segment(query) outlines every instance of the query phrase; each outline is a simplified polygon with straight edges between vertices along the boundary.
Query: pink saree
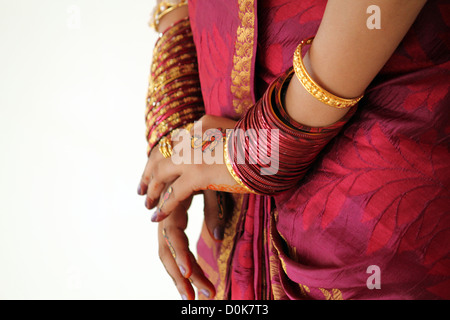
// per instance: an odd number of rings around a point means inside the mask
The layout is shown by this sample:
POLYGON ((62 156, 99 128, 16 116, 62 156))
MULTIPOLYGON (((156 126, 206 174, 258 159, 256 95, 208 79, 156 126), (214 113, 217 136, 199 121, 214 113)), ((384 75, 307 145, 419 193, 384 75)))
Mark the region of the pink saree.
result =
MULTIPOLYGON (((342 131, 323 151, 307 175, 295 188, 274 197, 253 195, 235 196, 235 207, 222 242, 215 242, 204 227, 198 243, 198 260, 208 278, 216 285, 217 299, 450 299, 450 156, 449 152, 450 116, 450 5, 444 0, 429 0, 415 23, 394 54, 370 86, 356 113, 342 131)), ((200 78, 206 113, 238 119, 262 96, 269 83, 292 65, 292 56, 298 43, 316 33, 326 5, 326 0, 219 0, 190 0, 189 5, 191 23, 198 54, 200 78)))

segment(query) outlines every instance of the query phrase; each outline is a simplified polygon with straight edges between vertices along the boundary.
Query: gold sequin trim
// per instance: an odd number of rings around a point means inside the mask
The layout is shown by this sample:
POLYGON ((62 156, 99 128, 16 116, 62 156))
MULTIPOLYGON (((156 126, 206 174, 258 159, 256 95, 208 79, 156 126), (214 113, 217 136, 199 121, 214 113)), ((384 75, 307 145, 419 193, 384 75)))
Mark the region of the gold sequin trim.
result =
POLYGON ((233 100, 232 101, 235 112, 241 114, 253 104, 253 99, 251 95, 251 77, 252 61, 254 53, 255 11, 254 0, 238 0, 239 10, 239 18, 241 23, 237 30, 237 37, 235 45, 235 51, 233 59, 233 68, 231 74, 231 92, 233 96, 233 100))

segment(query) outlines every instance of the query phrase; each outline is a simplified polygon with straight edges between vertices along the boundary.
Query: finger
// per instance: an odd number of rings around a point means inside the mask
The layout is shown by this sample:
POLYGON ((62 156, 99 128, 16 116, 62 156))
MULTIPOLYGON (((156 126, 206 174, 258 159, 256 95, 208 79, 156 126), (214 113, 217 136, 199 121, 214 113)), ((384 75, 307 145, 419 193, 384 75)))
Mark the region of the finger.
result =
MULTIPOLYGON (((151 218, 152 223, 153 222, 160 222, 165 218, 171 213, 168 211, 162 212, 161 210, 165 207, 165 203, 170 197, 173 192, 173 188, 169 185, 165 185, 165 186, 162 190, 162 196, 159 197, 159 200, 157 200, 153 207, 157 204, 157 208, 153 214, 151 218)), ((188 208, 189 207, 186 207, 186 213, 188 208)), ((146 198, 149 199, 149 197, 146 198)))
POLYGON ((148 187, 147 196, 150 200, 152 205, 149 209, 151 209, 156 205, 157 201, 163 193, 167 183, 174 181, 180 174, 180 166, 173 164, 170 158, 163 158, 152 166, 152 178, 148 187))
POLYGON ((197 288, 199 293, 203 295, 209 299, 213 299, 216 293, 214 285, 211 282, 205 275, 203 271, 192 253, 190 253, 190 257, 192 265, 192 273, 190 277, 191 283, 197 288))
POLYGON ((190 205, 191 198, 184 201, 183 205, 178 206, 170 216, 164 221, 159 224, 163 224, 163 235, 167 245, 171 252, 180 272, 185 278, 189 278, 192 273, 191 261, 190 258, 189 241, 184 231, 187 226, 187 209, 190 205))
POLYGON ((167 241, 166 237, 163 232, 164 228, 163 224, 159 224, 158 229, 159 255, 160 259, 164 266, 167 272, 174 282, 177 289, 181 296, 185 300, 191 300, 195 299, 195 292, 192 285, 190 281, 182 275, 179 269, 174 257, 175 253, 171 246, 170 242, 167 241))
POLYGON ((224 236, 225 225, 230 211, 230 202, 233 198, 229 199, 227 198, 232 195, 226 193, 218 192, 209 190, 205 190, 204 195, 204 211, 205 223, 209 232, 211 237, 217 241, 223 240, 224 236))
MULTIPOLYGON (((184 231, 187 226, 187 213, 185 209, 186 201, 185 201, 182 206, 177 207, 175 210, 167 219, 160 223, 164 226, 163 235, 167 245, 172 254, 172 256, 175 261, 182 276, 191 280, 192 284, 196 286, 199 292, 208 298, 214 297, 215 293, 214 285, 209 281, 198 264, 193 254, 189 249, 189 244, 188 239, 184 231)), ((192 198, 188 198, 189 204, 192 198)))
POLYGON ((171 186, 165 191, 152 218, 152 222, 159 222, 163 220, 169 216, 184 200, 188 198, 195 193, 192 183, 192 178, 187 174, 181 176, 173 182, 171 186))
POLYGON ((145 167, 140 181, 138 187, 138 194, 141 195, 146 195, 147 193, 148 186, 152 178, 152 168, 155 163, 159 160, 163 158, 163 157, 157 148, 153 148, 153 150, 151 151, 145 167))

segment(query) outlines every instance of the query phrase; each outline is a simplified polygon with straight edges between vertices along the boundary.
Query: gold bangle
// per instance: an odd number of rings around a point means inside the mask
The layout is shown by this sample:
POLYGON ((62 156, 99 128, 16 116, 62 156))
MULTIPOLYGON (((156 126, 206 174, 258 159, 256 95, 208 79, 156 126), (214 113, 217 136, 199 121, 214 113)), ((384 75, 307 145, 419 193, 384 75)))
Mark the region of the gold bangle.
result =
POLYGON ((163 62, 161 65, 157 66, 156 64, 151 68, 152 76, 155 79, 159 78, 163 73, 180 64, 181 63, 186 63, 186 61, 190 62, 197 58, 195 53, 187 53, 179 56, 178 57, 169 59, 163 62))
POLYGON ((151 16, 152 18, 149 24, 149 26, 153 28, 158 32, 159 25, 160 21, 163 17, 176 9, 186 5, 188 4, 186 0, 181 0, 180 3, 174 4, 167 1, 163 1, 158 4, 155 8, 153 13, 151 16))
POLYGON ((174 70, 167 74, 163 75, 158 79, 154 80, 152 79, 150 80, 150 84, 148 90, 148 92, 155 92, 159 90, 159 89, 176 80, 177 80, 182 77, 189 76, 198 76, 198 71, 197 71, 193 68, 189 68, 189 66, 185 66, 184 68, 174 68, 174 70))
POLYGON ((163 87, 169 83, 173 82, 173 81, 186 76, 193 76, 198 75, 198 71, 199 70, 195 69, 196 65, 192 64, 190 65, 176 66, 171 68, 171 70, 166 73, 161 74, 159 77, 150 79, 149 90, 154 91, 158 90, 161 87, 163 87))
MULTIPOLYGON (((196 85, 184 90, 185 91, 179 90, 180 87, 188 84, 182 83, 180 85, 176 86, 169 87, 170 90, 161 90, 154 94, 149 94, 147 101, 147 105, 146 110, 147 120, 149 114, 155 114, 155 109, 162 105, 165 106, 172 103, 176 102, 181 99, 192 97, 196 97, 200 102, 202 101, 200 87, 199 89, 198 83, 193 83, 190 85, 196 85)), ((191 100, 187 101, 191 103, 191 100)))
MULTIPOLYGON (((197 109, 193 109, 189 108, 178 113, 175 113, 162 122, 151 126, 147 125, 146 130, 146 134, 148 137, 151 131, 155 138, 162 135, 159 134, 169 131, 170 127, 174 128, 180 121, 188 119, 192 119, 196 120, 196 119, 201 117, 205 110, 197 109)), ((153 142, 157 142, 156 141, 152 139, 153 142)))
POLYGON ((165 136, 161 138, 159 142, 159 150, 164 157, 165 158, 170 158, 172 155, 173 149, 172 140, 167 136, 165 136))
MULTIPOLYGON (((171 131, 167 134, 167 136, 162 137, 159 143, 158 142, 159 150, 162 153, 165 158, 168 158, 172 156, 173 152, 173 137, 174 137, 179 134, 180 130, 184 129, 190 132, 191 128, 194 126, 194 122, 190 122, 188 123, 183 125, 171 131), (168 145, 164 146, 159 145, 162 139, 163 143, 168 143, 168 145), (168 139, 166 140, 164 142, 164 139, 168 139)), ((151 147, 149 143, 147 150, 147 154, 150 154, 151 150, 151 147)))
POLYGON ((157 52, 152 55, 153 58, 152 65, 161 63, 161 62, 165 61, 168 57, 176 55, 179 52, 183 50, 188 53, 194 54, 196 57, 195 44, 192 42, 185 42, 187 43, 174 44, 170 47, 161 49, 161 52, 157 52))
POLYGON ((294 54, 293 63, 294 70, 296 75, 300 82, 307 91, 317 99, 322 102, 328 105, 339 109, 352 107, 356 104, 362 99, 363 95, 356 98, 350 99, 342 98, 335 95, 331 93, 324 89, 311 78, 308 73, 304 65, 302 57, 302 49, 304 45, 308 45, 312 43, 314 37, 310 38, 302 41, 298 46, 294 54))
POLYGON ((162 42, 162 44, 158 41, 153 51, 153 57, 157 57, 161 56, 162 53, 167 52, 175 53, 178 52, 174 49, 178 46, 183 46, 183 45, 189 48, 194 46, 192 41, 192 46, 188 46, 189 43, 185 42, 187 38, 192 38, 193 36, 192 32, 190 30, 190 32, 177 35, 173 36, 170 40, 171 41, 162 42))
POLYGON ((170 103, 163 107, 157 112, 153 112, 150 110, 146 116, 146 122, 148 127, 151 127, 157 123, 157 118, 161 116, 174 109, 184 105, 183 109, 174 114, 184 114, 195 111, 200 111, 205 110, 201 106, 202 100, 198 97, 191 97, 189 96, 182 99, 170 103))
MULTIPOLYGON (((179 33, 181 34, 186 29, 190 28, 190 21, 188 17, 185 17, 187 18, 181 20, 181 21, 174 24, 168 29, 163 33, 159 34, 157 42, 154 49, 155 50, 162 44, 166 43, 166 41, 170 40, 173 36, 179 33)), ((193 34, 189 31, 191 35, 193 34)))
MULTIPOLYGON (((192 122, 200 118, 203 110, 197 112, 193 113, 193 112, 180 116, 180 114, 175 114, 167 119, 165 119, 169 122, 164 122, 159 124, 157 128, 152 132, 148 138, 148 144, 152 145, 159 141, 160 137, 164 134, 161 133, 169 132, 176 128, 179 124, 183 125, 187 123, 192 122)), ((148 137, 148 132, 147 135, 148 137)))
POLYGON ((248 193, 259 194, 248 187, 247 187, 237 175, 235 171, 233 169, 228 153, 228 138, 229 138, 231 134, 227 134, 225 139, 224 140, 224 157, 226 166, 230 174, 236 182, 238 184, 248 193))
POLYGON ((205 110, 189 108, 179 112, 180 113, 175 113, 162 122, 151 126, 147 124, 146 131, 147 138, 152 130, 152 138, 153 136, 152 142, 156 142, 158 140, 153 140, 162 133, 169 131, 169 127, 175 127, 180 121, 188 119, 192 119, 196 120, 196 118, 200 118, 200 116, 205 110))

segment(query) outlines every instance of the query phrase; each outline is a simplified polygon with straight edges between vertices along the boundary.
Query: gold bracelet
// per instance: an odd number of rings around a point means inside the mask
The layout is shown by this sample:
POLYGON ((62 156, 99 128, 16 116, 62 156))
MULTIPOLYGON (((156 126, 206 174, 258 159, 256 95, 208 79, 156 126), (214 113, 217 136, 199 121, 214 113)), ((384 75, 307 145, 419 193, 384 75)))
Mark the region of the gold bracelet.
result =
POLYGON ((198 71, 188 65, 189 66, 185 66, 178 68, 179 67, 175 68, 168 73, 163 75, 158 79, 155 80, 151 79, 148 91, 153 93, 157 91, 161 88, 174 81, 177 80, 182 77, 189 76, 193 76, 197 75, 198 77, 198 71))
POLYGON ((160 21, 163 17, 176 9, 181 7, 187 5, 187 0, 181 0, 179 3, 175 4, 168 1, 163 1, 158 4, 155 8, 152 15, 151 14, 151 19, 149 23, 150 27, 154 28, 158 33, 158 30, 160 21))
POLYGON ((181 82, 176 82, 169 87, 159 91, 155 93, 149 92, 147 100, 147 105, 145 114, 154 113, 154 109, 160 106, 176 101, 176 99, 180 98, 184 96, 193 95, 201 99, 201 92, 200 85, 198 80, 194 80, 192 81, 181 82), (178 90, 183 86, 190 86, 188 89, 178 90))
MULTIPOLYGON (((176 128, 179 124, 183 125, 196 120, 200 118, 200 116, 203 112, 203 110, 199 110, 198 112, 191 112, 187 114, 175 114, 171 116, 162 123, 160 123, 156 129, 152 132, 148 138, 148 143, 151 145, 159 141, 160 137, 166 132, 169 132, 176 128)), ((148 137, 148 132, 147 135, 148 137)))
POLYGON ((150 110, 146 115, 146 122, 148 127, 152 127, 157 122, 157 118, 163 115, 172 110, 181 106, 184 106, 180 112, 184 112, 186 109, 186 112, 193 112, 199 110, 203 110, 202 105, 202 99, 199 97, 192 96, 188 96, 178 100, 172 101, 166 105, 156 112, 150 110))
POLYGON ((165 158, 169 158, 172 156, 173 152, 173 143, 172 139, 179 134, 181 130, 185 130, 189 132, 189 135, 194 123, 192 122, 173 130, 170 132, 165 136, 160 139, 159 144, 159 150, 165 158))
MULTIPOLYGON (((192 38, 193 36, 192 31, 190 31, 190 32, 177 35, 168 40, 170 40, 171 41, 166 41, 161 43, 160 45, 160 41, 157 42, 153 51, 153 56, 159 58, 159 56, 163 53, 168 51, 172 53, 176 53, 177 52, 173 49, 178 46, 183 45, 187 46, 191 43, 186 43, 185 41, 181 41, 181 40, 185 40, 187 38, 192 38)), ((192 42, 192 46, 188 47, 194 47, 193 43, 192 42)))
POLYGON ((308 45, 312 43, 314 37, 310 38, 302 41, 298 46, 294 54, 293 63, 294 70, 296 75, 300 82, 307 91, 317 99, 322 102, 328 105, 339 109, 352 107, 356 104, 362 99, 363 95, 359 97, 351 99, 342 98, 335 95, 331 93, 324 89, 311 78, 308 73, 304 65, 302 57, 302 49, 304 45, 308 45))
POLYGON ((161 103, 156 103, 154 108, 146 108, 145 118, 149 126, 153 126, 156 119, 162 116, 172 110, 181 106, 184 109, 190 109, 194 110, 203 109, 202 106, 203 101, 201 97, 191 96, 188 96, 175 100, 172 99, 167 102, 161 103), (152 109, 156 108, 156 110, 152 109))
POLYGON ((162 62, 161 64, 157 65, 152 65, 151 69, 152 75, 155 79, 159 78, 162 74, 172 67, 173 67, 180 64, 181 63, 179 62, 184 63, 187 61, 191 61, 197 58, 196 54, 194 53, 186 53, 174 58, 172 58, 162 62))
POLYGON ((146 132, 147 137, 152 130, 152 135, 154 132, 157 137, 161 133, 163 133, 168 130, 170 131, 169 128, 174 126, 174 124, 178 124, 180 121, 178 120, 188 119, 192 119, 196 117, 201 117, 203 110, 199 109, 188 108, 178 113, 175 113, 162 122, 155 124, 152 126, 146 126, 146 132))
POLYGON ((159 150, 164 157, 165 158, 169 158, 172 156, 173 148, 172 142, 171 138, 166 135, 167 136, 162 137, 159 142, 159 150))
POLYGON ((149 88, 154 91, 156 88, 161 87, 171 82, 175 79, 181 78, 187 76, 191 76, 198 75, 198 69, 196 64, 192 63, 193 64, 178 65, 174 66, 167 71, 162 73, 157 77, 151 77, 149 80, 149 88))
POLYGON ((236 182, 238 184, 248 193, 258 194, 258 193, 252 190, 244 184, 240 178, 237 175, 233 169, 228 153, 228 139, 231 135, 232 134, 227 134, 225 139, 224 140, 224 157, 226 166, 230 174, 236 182))
POLYGON ((157 50, 158 47, 165 43, 173 37, 174 35, 183 33, 183 31, 189 28, 190 28, 190 21, 188 17, 186 17, 173 25, 163 33, 160 33, 156 44, 154 50, 157 50))

